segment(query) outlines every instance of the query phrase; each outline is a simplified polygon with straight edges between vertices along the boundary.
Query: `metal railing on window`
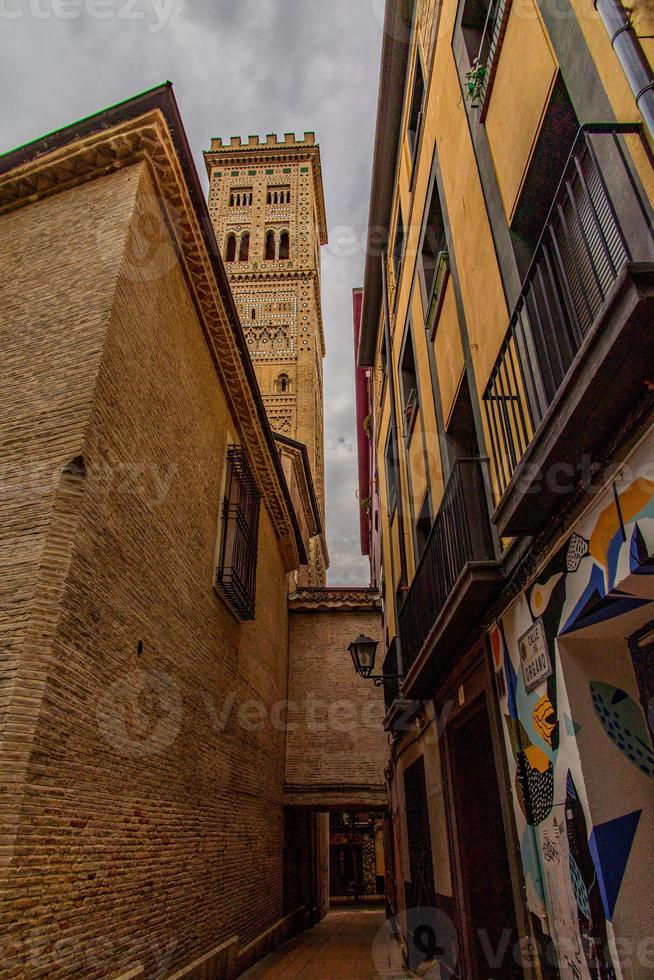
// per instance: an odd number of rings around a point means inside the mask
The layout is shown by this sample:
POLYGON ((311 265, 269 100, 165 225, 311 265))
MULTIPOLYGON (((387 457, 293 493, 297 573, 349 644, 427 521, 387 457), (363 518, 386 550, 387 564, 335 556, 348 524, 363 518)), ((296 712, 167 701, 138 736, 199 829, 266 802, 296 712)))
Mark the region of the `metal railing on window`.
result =
POLYGON ((413 431, 418 409, 418 393, 417 388, 413 387, 410 392, 404 410, 404 436, 405 442, 408 442, 413 431))
POLYGON ((469 96, 472 108, 480 108, 482 121, 484 117, 493 83, 502 42, 506 30, 506 26, 511 7, 511 0, 491 0, 488 9, 481 36, 478 54, 474 60, 467 80, 474 82, 474 87, 469 89, 469 96))
POLYGON ((389 646, 382 668, 384 695, 386 712, 388 712, 394 703, 400 696, 400 683, 398 675, 398 652, 399 640, 395 636, 389 646))
POLYGON ((444 249, 436 255, 435 267, 425 326, 431 340, 434 339, 443 305, 450 274, 450 268, 449 253, 444 249))
POLYGON ((249 465, 245 451, 242 446, 229 446, 227 454, 227 472, 224 502, 219 565, 216 572, 216 586, 226 599, 237 616, 243 620, 253 620, 255 615, 258 530, 260 506, 260 495, 249 465))
POLYGON ((447 602, 462 571, 469 562, 493 560, 495 556, 483 471, 484 460, 474 458, 458 460, 454 465, 443 499, 409 590, 399 615, 400 633, 404 674, 409 672, 431 630, 447 602))
MULTIPOLYGON (((639 131, 635 125, 584 126, 575 142, 503 342, 483 396, 488 431, 492 452, 497 500, 504 493, 519 462, 533 438, 565 378, 587 334, 593 326, 620 271, 631 255, 613 203, 633 179, 619 135, 639 131)), ((643 205, 642 221, 648 221, 643 205)))

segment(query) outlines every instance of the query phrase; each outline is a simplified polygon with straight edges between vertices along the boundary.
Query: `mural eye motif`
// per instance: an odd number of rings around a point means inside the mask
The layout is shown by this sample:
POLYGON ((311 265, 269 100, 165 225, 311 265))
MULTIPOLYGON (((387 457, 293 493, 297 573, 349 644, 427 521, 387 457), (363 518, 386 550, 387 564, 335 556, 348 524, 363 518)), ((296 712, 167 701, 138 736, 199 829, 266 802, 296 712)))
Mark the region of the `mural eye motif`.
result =
POLYGON ((533 588, 529 598, 529 602, 532 614, 536 618, 541 617, 547 608, 553 593, 557 585, 563 576, 562 572, 554 575, 544 583, 539 583, 533 588))

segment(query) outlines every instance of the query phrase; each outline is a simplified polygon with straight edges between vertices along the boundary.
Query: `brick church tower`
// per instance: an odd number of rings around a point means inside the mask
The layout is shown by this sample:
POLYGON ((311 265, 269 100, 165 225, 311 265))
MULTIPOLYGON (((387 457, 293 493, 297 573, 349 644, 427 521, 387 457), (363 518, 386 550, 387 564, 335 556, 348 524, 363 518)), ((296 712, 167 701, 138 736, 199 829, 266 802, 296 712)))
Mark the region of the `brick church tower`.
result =
MULTIPOLYGON (((307 445, 314 484, 324 524, 324 458, 322 362, 325 354, 320 292, 320 246, 328 243, 320 155, 313 133, 306 133, 302 141, 287 133, 282 141, 270 134, 264 143, 252 135, 245 144, 239 137, 232 137, 229 144, 214 138, 205 158, 210 183, 209 208, 273 431, 307 445)), ((307 585, 324 586, 329 560, 324 533, 312 540, 307 585)))

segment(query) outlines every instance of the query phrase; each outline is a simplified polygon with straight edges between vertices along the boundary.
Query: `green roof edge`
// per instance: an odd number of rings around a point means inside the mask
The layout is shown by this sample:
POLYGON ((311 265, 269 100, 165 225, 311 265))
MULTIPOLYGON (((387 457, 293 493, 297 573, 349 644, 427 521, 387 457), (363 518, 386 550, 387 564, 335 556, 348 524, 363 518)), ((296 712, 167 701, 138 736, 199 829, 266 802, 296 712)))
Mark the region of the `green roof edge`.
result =
POLYGON ((171 81, 167 80, 166 82, 158 84, 135 95, 120 101, 99 111, 94 112, 71 123, 58 128, 6 151, 0 153, 0 160, 49 138, 62 131, 82 124, 93 119, 100 117, 106 113, 124 106, 133 101, 160 90, 168 89, 173 87, 171 81))

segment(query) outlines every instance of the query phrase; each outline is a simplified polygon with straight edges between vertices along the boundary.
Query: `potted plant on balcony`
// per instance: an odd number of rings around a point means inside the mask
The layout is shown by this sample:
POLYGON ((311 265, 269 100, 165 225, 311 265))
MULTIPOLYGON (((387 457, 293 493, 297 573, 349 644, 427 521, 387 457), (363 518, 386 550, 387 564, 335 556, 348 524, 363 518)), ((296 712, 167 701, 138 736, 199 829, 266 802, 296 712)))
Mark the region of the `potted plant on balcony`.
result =
POLYGON ((465 79, 466 82, 465 93, 466 98, 472 108, 477 108, 480 106, 483 93, 485 79, 488 73, 488 68, 487 64, 481 64, 478 56, 474 60, 470 69, 466 74, 465 79))

